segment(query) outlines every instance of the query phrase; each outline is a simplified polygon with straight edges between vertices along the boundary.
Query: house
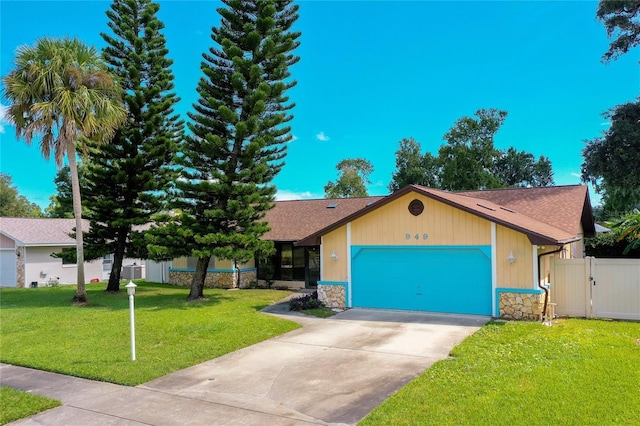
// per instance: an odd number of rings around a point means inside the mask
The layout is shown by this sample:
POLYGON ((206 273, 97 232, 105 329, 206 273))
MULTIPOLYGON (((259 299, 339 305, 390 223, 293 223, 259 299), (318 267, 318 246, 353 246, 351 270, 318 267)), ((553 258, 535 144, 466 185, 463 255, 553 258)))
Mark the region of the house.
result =
MULTIPOLYGON (((320 245, 295 246, 297 242, 314 233, 362 209, 385 197, 366 197, 360 198, 281 201, 275 202, 275 207, 267 212, 265 219, 272 229, 262 238, 274 242, 275 253, 267 259, 258 259, 245 264, 237 265, 232 261, 212 258, 209 264, 208 273, 205 280, 205 286, 222 288, 247 287, 253 282, 276 287, 301 288, 315 288, 320 277, 320 245)), ((147 272, 149 280, 153 277, 172 284, 190 286, 197 259, 193 257, 182 257, 163 263, 147 261, 147 272)))
MULTIPOLYGON (((277 253, 269 259, 246 265, 213 263, 209 285, 226 287, 235 286, 243 287, 256 280, 294 287, 317 287, 320 299, 332 307, 358 307, 488 315, 511 318, 538 318, 545 305, 550 271, 550 257, 579 258, 584 257, 584 237, 595 236, 595 227, 587 187, 578 185, 536 188, 520 188, 481 191, 449 192, 411 185, 385 197, 286 201, 278 202, 265 218, 272 229, 264 238, 274 241, 277 253), (215 284, 223 275, 224 285, 215 284)), ((193 270, 187 258, 174 260, 182 267, 169 269, 169 282, 188 285, 193 270)))
MULTIPOLYGON (((48 285, 54 282, 62 284, 75 284, 77 280, 77 266, 75 262, 67 262, 51 255, 55 253, 75 248, 75 240, 69 236, 75 227, 75 219, 41 218, 22 218, 0 217, 0 287, 32 287, 48 285)), ((107 279, 111 269, 112 255, 107 255, 103 259, 85 262, 85 276, 88 281, 94 279, 107 279)), ((130 259, 125 259, 124 265, 132 264, 140 260, 130 259)), ((137 270, 140 278, 144 278, 143 268, 140 264, 142 272, 137 270)), ((86 220, 84 225, 89 227, 86 220)))

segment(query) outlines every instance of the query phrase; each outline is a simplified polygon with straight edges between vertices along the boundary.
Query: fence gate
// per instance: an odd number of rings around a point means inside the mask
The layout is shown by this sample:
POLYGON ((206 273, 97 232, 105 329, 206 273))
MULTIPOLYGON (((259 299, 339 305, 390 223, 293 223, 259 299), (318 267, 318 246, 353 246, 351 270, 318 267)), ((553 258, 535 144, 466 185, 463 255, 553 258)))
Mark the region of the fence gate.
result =
POLYGON ((571 316, 593 318, 605 318, 635 320, 640 320, 640 259, 603 259, 588 257, 583 259, 553 259, 551 270, 551 296, 552 302, 556 303, 556 314, 564 316, 571 316))

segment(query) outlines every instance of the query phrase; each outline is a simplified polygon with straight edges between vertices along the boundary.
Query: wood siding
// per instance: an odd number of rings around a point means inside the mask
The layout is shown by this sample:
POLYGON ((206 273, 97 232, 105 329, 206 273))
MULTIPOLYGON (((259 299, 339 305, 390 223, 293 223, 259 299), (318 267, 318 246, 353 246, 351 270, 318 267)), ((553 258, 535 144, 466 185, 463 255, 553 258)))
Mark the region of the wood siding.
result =
POLYGON ((533 247, 528 238, 525 234, 510 229, 500 225, 496 225, 496 250, 497 284, 497 288, 509 288, 530 289, 534 288, 533 269, 533 247), (516 259, 514 263, 510 263, 508 257, 512 252, 516 259))
POLYGON ((352 226, 352 245, 417 246, 439 246, 490 245, 490 223, 486 220, 421 195, 410 193, 353 221, 352 226), (419 216, 413 216, 408 209, 409 203, 415 199, 421 200, 424 205, 424 211, 419 216))
POLYGON ((327 234, 322 237, 322 251, 323 265, 324 269, 321 273, 321 280, 326 281, 347 282, 347 258, 351 255, 347 251, 347 235, 346 230, 347 226, 345 225, 327 234), (338 260, 332 260, 331 255, 334 251, 338 256, 338 260))
POLYGON ((185 257, 181 257, 173 259, 172 263, 172 267, 175 268, 187 268, 187 258, 185 257))

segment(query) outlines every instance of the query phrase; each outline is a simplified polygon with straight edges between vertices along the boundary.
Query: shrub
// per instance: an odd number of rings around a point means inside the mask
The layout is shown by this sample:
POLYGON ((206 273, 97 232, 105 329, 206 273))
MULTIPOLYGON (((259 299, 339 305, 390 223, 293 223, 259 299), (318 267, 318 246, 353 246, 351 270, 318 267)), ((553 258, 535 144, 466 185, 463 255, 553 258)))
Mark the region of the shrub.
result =
POLYGON ((618 233, 614 231, 613 232, 598 233, 595 238, 585 238, 585 247, 586 255, 602 258, 640 258, 640 248, 631 249, 627 254, 623 254, 625 250, 631 241, 624 240, 620 241, 618 233))
POLYGON ((307 295, 301 297, 293 298, 289 301, 289 309, 293 311, 299 311, 311 309, 316 309, 322 307, 322 303, 318 299, 317 291, 315 291, 311 294, 307 295))

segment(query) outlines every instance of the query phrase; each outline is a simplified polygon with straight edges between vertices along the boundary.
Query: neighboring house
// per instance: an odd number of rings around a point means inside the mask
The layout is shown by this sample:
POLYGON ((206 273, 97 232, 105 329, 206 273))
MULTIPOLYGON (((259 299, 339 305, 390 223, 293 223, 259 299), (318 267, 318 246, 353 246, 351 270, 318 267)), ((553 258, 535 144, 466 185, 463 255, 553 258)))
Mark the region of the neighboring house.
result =
MULTIPOLYGON (((258 266, 212 263, 210 271, 225 276, 223 285, 218 284, 212 273, 208 285, 221 287, 246 286, 257 278, 262 285, 267 278, 275 285, 294 287, 317 287, 320 299, 330 306, 415 310, 451 313, 478 314, 512 318, 538 318, 542 310, 550 269, 549 257, 578 258, 584 257, 584 237, 595 236, 595 227, 587 187, 579 185, 537 188, 523 188, 453 193, 412 185, 385 197, 285 201, 277 202, 266 218, 272 230, 263 237, 275 242, 276 254, 265 261, 259 261, 258 266)), ((169 282, 189 285, 195 259, 181 258, 174 261, 168 272, 169 282)))
MULTIPOLYGON (((75 226, 75 219, 39 218, 20 218, 0 217, 0 287, 22 287, 43 286, 55 282, 62 284, 75 284, 77 280, 77 266, 75 262, 66 262, 59 258, 52 257, 52 254, 75 247, 75 240, 69 236, 75 226)), ((85 263, 85 276, 87 280, 108 278, 111 267, 111 254, 102 259, 85 263)), ((144 269, 138 260, 125 258, 123 270, 137 262, 140 268, 135 270, 140 278, 144 278, 144 269)), ((84 226, 89 226, 86 220, 84 226)))

